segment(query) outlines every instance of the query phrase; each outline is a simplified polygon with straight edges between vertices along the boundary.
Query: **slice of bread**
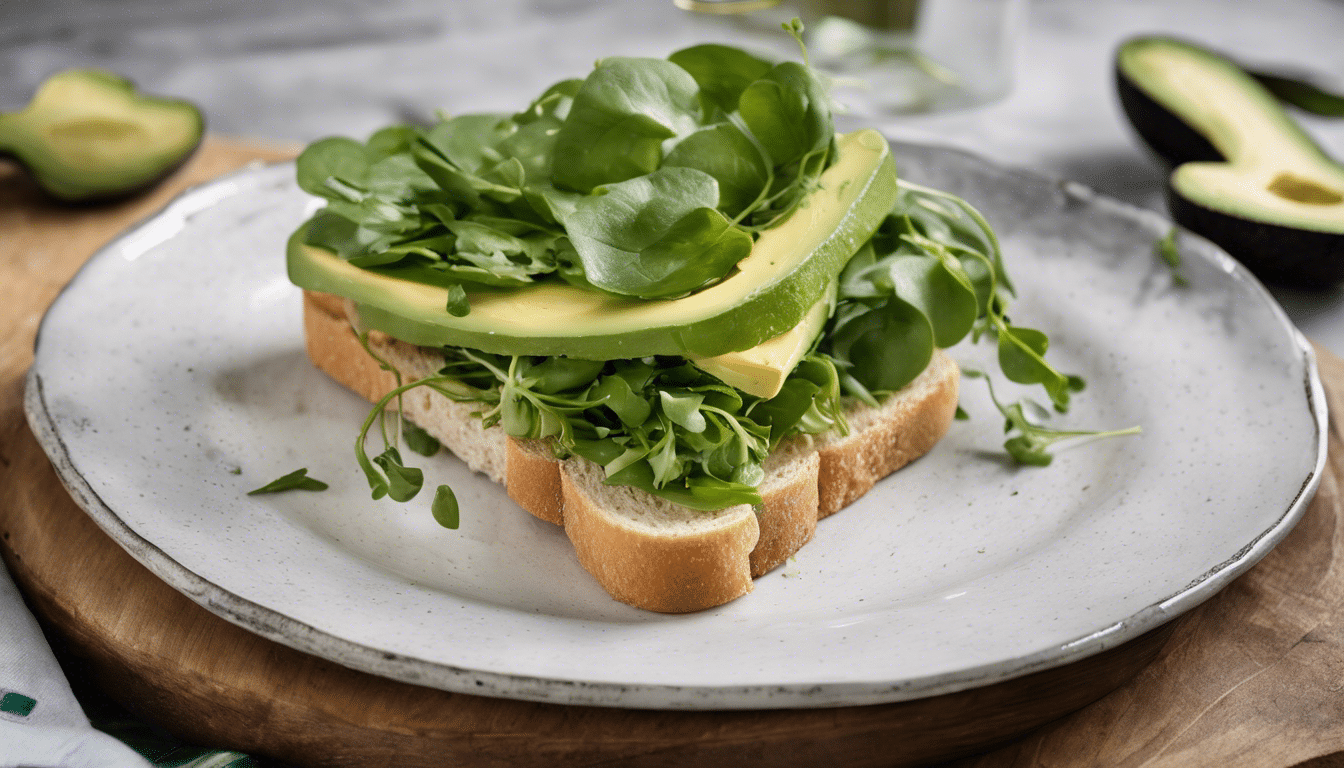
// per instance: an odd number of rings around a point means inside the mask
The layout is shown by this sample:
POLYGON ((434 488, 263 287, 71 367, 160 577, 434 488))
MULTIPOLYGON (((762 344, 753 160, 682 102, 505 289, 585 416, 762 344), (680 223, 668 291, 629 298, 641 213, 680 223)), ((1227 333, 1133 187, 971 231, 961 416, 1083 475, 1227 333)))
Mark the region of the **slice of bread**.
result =
MULTIPOLYGON (((402 397, 403 413, 471 467, 505 486, 509 496, 534 516, 563 527, 582 565, 618 600, 648 610, 676 613, 700 610, 730 601, 752 590, 753 579, 780 565, 811 539, 818 519, 834 513, 868 492, 877 481, 928 451, 946 433, 956 410, 959 370, 951 359, 939 350, 925 372, 877 408, 854 403, 847 410, 850 434, 799 435, 783 441, 765 461, 760 506, 740 505, 713 512, 691 510, 634 488, 604 484, 603 468, 579 457, 557 460, 546 441, 512 439, 499 427, 484 428, 476 416, 481 404, 456 402, 426 388, 413 389, 402 397)), ((372 402, 395 387, 397 378, 364 352, 348 320, 345 301, 336 296, 305 292, 304 319, 309 357, 321 370, 372 402)), ((444 362, 439 350, 412 346, 375 331, 369 334, 369 346, 408 381, 435 373, 444 362)))

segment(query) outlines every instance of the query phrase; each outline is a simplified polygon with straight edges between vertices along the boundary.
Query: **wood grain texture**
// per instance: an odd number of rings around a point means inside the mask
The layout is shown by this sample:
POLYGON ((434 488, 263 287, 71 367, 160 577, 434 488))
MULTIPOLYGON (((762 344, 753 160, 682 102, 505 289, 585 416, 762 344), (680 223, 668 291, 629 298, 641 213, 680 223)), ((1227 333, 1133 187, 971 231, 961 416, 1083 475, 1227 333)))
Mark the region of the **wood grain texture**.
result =
MULTIPOLYGON (((311 766, 568 765, 675 766, 700 764, 901 766, 955 758, 1034 731, 998 751, 964 759, 958 766, 1222 765, 1326 768, 1344 748, 1344 644, 1339 613, 1344 610, 1339 483, 1343 444, 1331 434, 1331 470, 1301 525, 1264 562, 1186 618, 1090 659, 984 688, 902 704, 822 710, 675 713, 537 704, 446 693, 356 672, 257 637, 216 617, 159 581, 121 550, 70 500, 22 419, 22 384, 39 315, 87 256, 123 228, 159 208, 178 189, 258 159, 274 159, 292 152, 211 138, 189 165, 153 194, 113 206, 72 208, 46 203, 19 172, 0 165, 0 349, 0 552, 47 628, 67 651, 66 661, 131 710, 201 744, 241 749, 311 766)), ((1344 412, 1344 361, 1322 355, 1333 412, 1344 412)))

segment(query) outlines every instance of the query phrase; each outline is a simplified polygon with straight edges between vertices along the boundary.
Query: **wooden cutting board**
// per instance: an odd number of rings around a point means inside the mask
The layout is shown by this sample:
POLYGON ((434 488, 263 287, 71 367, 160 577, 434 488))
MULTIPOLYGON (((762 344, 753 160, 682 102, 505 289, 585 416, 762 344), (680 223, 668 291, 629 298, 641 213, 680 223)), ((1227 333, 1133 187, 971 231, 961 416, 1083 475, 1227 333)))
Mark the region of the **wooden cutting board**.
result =
MULTIPOLYGON (((1186 617, 1097 656, 994 686, 912 702, 821 710, 722 712, 656 712, 538 704, 446 693, 356 672, 268 641, 217 618, 159 581, 101 532, 68 497, 22 418, 22 382, 40 315, 82 262, 116 233, 161 207, 177 190, 256 160, 284 159, 295 150, 211 138, 189 164, 154 193, 111 206, 63 207, 48 203, 17 168, 0 165, 0 518, 0 552, 71 669, 139 715, 199 744, 269 755, 300 766, 691 765, 912 765, 957 758, 957 766, 1264 766, 1344 766, 1344 520, 1340 499, 1344 444, 1332 420, 1329 469, 1303 521, 1267 559, 1186 617)), ((1344 360, 1319 352, 1332 413, 1344 413, 1344 360)))

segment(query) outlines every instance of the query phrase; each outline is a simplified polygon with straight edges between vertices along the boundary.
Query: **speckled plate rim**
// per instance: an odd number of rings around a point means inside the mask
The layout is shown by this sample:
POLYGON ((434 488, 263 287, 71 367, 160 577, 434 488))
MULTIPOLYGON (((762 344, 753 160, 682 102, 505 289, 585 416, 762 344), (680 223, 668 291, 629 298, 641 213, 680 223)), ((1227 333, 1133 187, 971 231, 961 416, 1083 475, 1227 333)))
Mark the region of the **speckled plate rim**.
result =
MULTIPOLYGON (((1315 464, 1296 493, 1274 522, 1240 549, 1181 588, 1122 619, 1042 651, 995 663, 879 685, 868 682, 797 686, 732 686, 698 687, 617 684, 496 673, 424 660, 346 640, 239 596, 193 572, 129 527, 101 497, 72 461, 45 400, 36 363, 27 375, 24 406, 29 424, 71 497, 109 536, 158 577, 216 615, 268 639, 352 668, 396 680, 462 693, 554 703, 658 709, 746 709, 864 705, 924 698, 996 683, 1072 662, 1117 646, 1163 624, 1208 599, 1263 558, 1291 531, 1317 490, 1326 460, 1327 432, 1326 400, 1311 346, 1255 277, 1228 255, 1202 239, 1185 232, 1229 279, 1245 283, 1266 302, 1303 364, 1305 404, 1314 422, 1315 464)), ((184 191, 166 206, 103 246, 87 263, 138 239, 146 248, 186 226, 191 216, 242 190, 251 177, 274 166, 254 165, 184 191)), ((952 155, 995 173, 1057 184, 1064 195, 1136 221, 1167 222, 1161 215, 1107 197, 1074 182, 1053 181, 1032 172, 1002 166, 962 150, 931 145, 909 145, 952 155)), ((53 303, 54 307, 85 271, 82 267, 53 303)), ((45 316, 35 340, 35 355, 40 353, 45 316)))

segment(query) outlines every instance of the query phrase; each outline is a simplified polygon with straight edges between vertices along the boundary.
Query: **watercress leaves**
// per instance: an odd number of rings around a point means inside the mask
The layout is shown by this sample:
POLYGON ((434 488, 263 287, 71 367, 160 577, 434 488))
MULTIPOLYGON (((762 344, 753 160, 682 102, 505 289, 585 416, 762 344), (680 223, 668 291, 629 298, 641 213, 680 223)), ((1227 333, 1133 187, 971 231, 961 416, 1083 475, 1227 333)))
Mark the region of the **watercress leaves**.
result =
POLYGON ((322 491, 329 487, 327 483, 307 476, 307 468, 300 468, 247 493, 247 495, 256 495, 280 492, 292 490, 322 491))
MULTIPOLYGON (((836 310, 818 349, 837 365, 843 392, 874 405, 881 394, 899 389, 917 376, 927 363, 934 347, 949 347, 968 335, 988 334, 996 340, 1000 368, 1008 379, 1019 384, 1041 384, 1058 412, 1067 410, 1071 394, 1084 388, 1082 379, 1059 371, 1045 359, 1049 339, 1039 330, 1012 325, 1004 314, 1011 291, 995 234, 979 213, 959 197, 901 180, 897 203, 870 242, 860 249, 840 275, 836 310)), ((1012 444, 1024 460, 1034 455, 1027 449, 1030 437, 1012 444)))
POLYGON ((699 87, 687 71, 666 60, 616 57, 602 60, 574 96, 573 103, 556 139, 553 173, 555 185, 585 193, 598 186, 618 182, 653 172, 662 162, 662 141, 691 133, 700 125, 699 87))
POLYGON ((1010 435, 1004 444, 1005 450, 1019 463, 1034 466, 1047 466, 1054 460, 1050 450, 1056 443, 1068 440, 1094 439, 1108 437, 1141 434, 1141 427, 1135 426, 1118 430, 1097 431, 1083 430, 1060 430, 1040 425, 1027 417, 1025 405, 1030 404, 1038 411, 1045 412, 1042 408, 1026 401, 1005 405, 998 400, 991 381, 983 372, 967 369, 963 374, 970 378, 984 378, 992 401, 1005 419, 1004 432, 1010 435))
MULTIPOLYGON (((576 454, 604 466, 608 483, 630 485, 699 510, 719 509, 736 504, 761 503, 755 487, 764 476, 761 465, 772 444, 785 435, 800 431, 821 431, 834 425, 843 426, 838 375, 828 358, 808 355, 790 378, 780 398, 766 401, 746 396, 678 357, 585 362, 566 358, 512 358, 447 347, 445 368, 433 376, 403 385, 375 405, 357 443, 357 455, 376 497, 411 498, 423 480, 419 471, 405 467, 393 445, 371 460, 361 452, 365 434, 395 396, 412 388, 426 386, 452 399, 480 402, 483 424, 500 426, 515 436, 550 439, 558 456, 576 454)), ((455 502, 440 488, 433 503, 436 520, 455 520, 455 502)))
POLYGON ((848 435, 848 426, 842 412, 840 378, 832 358, 811 352, 803 358, 787 379, 775 397, 755 403, 748 412, 752 419, 769 427, 769 441, 772 448, 790 434, 818 434, 833 429, 848 435))
POLYGON ((343 183, 362 182, 367 176, 369 163, 364 145, 351 139, 342 137, 333 137, 320 140, 306 147, 296 160, 296 179, 299 187, 310 194, 332 199, 335 193, 328 183, 329 178, 343 183))
POLYGON ((447 116, 428 129, 397 125, 375 133, 365 144, 339 137, 314 142, 298 159, 300 187, 329 201, 308 228, 307 243, 332 250, 352 265, 453 290, 443 310, 459 317, 469 311, 468 294, 475 288, 505 289, 542 281, 560 281, 645 300, 683 295, 722 280, 748 252, 756 234, 783 221, 816 187, 818 175, 833 161, 834 131, 824 89, 809 67, 791 62, 775 64, 729 46, 703 45, 679 51, 666 59, 616 57, 600 61, 586 79, 561 80, 518 113, 447 116))
POLYGON ((437 439, 411 421, 403 419, 401 427, 403 439, 411 450, 421 455, 428 456, 434 456, 441 450, 441 444, 437 439))
POLYGON ((702 44, 678 51, 670 55, 667 59, 685 70, 695 79, 709 115, 714 109, 725 116, 737 110, 739 96, 747 86, 766 75, 772 69, 772 64, 737 48, 716 44, 702 44))
POLYGON ((1044 333, 1033 329, 1005 325, 1000 326, 998 333, 998 359, 1005 376, 1014 382, 1026 384, 1041 384, 1049 395, 1056 409, 1062 412, 1067 410, 1071 392, 1080 391, 1084 385, 1081 379, 1061 373, 1044 360, 1044 356, 1048 347, 1048 338, 1044 333))
POLYGON ((436 490, 435 496, 431 506, 431 513, 435 520, 443 527, 456 530, 459 526, 459 505, 455 495, 450 487, 446 485, 440 485, 436 490))
POLYGON ((735 227, 715 208, 718 202, 718 184, 710 174, 692 168, 664 167, 646 175, 604 187, 605 193, 581 198, 565 223, 588 281, 598 289, 646 299, 682 295, 719 278, 751 251, 751 237, 735 227))
POLYGON ((928 317, 911 304, 895 295, 876 307, 849 316, 837 326, 830 340, 830 349, 836 358, 847 362, 846 373, 872 392, 891 392, 899 389, 919 375, 931 360, 935 344, 934 333, 928 317))
POLYGON ((745 88, 739 97, 738 108, 743 120, 768 153, 773 165, 779 166, 801 161, 804 156, 826 149, 833 137, 832 119, 824 88, 810 69, 796 62, 783 62, 772 68, 768 73, 745 88))
POLYGON ((373 459, 374 463, 383 469, 386 479, 378 487, 386 489, 387 495, 396 501, 403 502, 414 498, 423 486, 423 473, 420 469, 404 466, 399 451, 394 447, 390 447, 373 459))

